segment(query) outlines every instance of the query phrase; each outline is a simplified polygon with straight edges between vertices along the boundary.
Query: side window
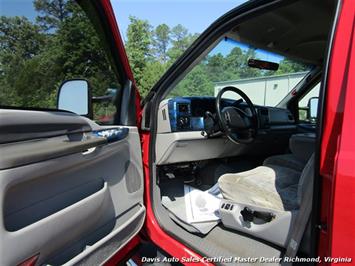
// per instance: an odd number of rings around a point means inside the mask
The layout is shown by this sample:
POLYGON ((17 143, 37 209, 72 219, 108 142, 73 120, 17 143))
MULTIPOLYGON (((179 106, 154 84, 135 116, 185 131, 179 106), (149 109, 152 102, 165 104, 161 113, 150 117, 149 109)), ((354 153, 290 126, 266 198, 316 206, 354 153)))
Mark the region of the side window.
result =
POLYGON ((15 108, 55 109, 58 88, 63 81, 70 79, 85 79, 89 82, 94 100, 93 106, 94 118, 98 123, 112 124, 116 108, 114 99, 119 87, 118 78, 113 71, 96 31, 82 9, 75 1, 67 0, 40 0, 8 1, 1 0, 0 17, 0 105, 15 108))
POLYGON ((299 121, 301 122, 312 123, 316 123, 318 114, 317 115, 318 106, 318 102, 320 87, 320 83, 319 83, 311 89, 305 96, 300 99, 298 103, 299 117, 299 121))

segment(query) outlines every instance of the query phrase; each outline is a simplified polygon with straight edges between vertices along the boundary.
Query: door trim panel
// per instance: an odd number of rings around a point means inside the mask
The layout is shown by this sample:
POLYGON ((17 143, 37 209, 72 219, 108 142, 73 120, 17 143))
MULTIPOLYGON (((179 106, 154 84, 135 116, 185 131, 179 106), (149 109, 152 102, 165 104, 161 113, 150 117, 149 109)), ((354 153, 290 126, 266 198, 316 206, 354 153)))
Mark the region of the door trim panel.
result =
MULTIPOLYGON (((46 142, 49 146, 59 148, 51 150, 56 154, 64 140, 78 143, 80 148, 80 140, 84 134, 94 140, 99 139, 99 145, 89 153, 82 152, 82 147, 72 154, 56 156, 50 153, 42 161, 30 163, 25 165, 0 170, 0 226, 0 245, 0 265, 14 265, 34 255, 39 254, 38 263, 43 264, 62 258, 61 265, 72 260, 83 261, 113 254, 138 233, 144 223, 145 211, 143 204, 143 178, 141 149, 138 128, 134 127, 101 127, 93 123, 88 123, 93 131, 83 134, 68 135, 45 139, 33 140, 38 143, 46 142), (101 136, 98 132, 104 133, 113 132, 118 134, 101 136), (29 221, 21 222, 22 216, 29 221), (98 257, 90 254, 102 254, 98 257), (32 214, 37 218, 29 218, 32 214), (54 138, 59 141, 53 143, 54 138), (65 196, 69 196, 68 202, 65 196)), ((32 145, 31 141, 24 141, 15 143, 1 144, 0 148, 9 145, 15 145, 20 152, 23 144, 32 145)), ((21 160, 21 151, 17 156, 21 160)))
POLYGON ((4 144, 0 147, 2 151, 7 156, 0 156, 0 170, 3 170, 44 161, 55 158, 66 156, 72 154, 84 152, 91 148, 107 144, 107 139, 103 137, 88 138, 80 141, 70 141, 67 136, 59 137, 40 140, 27 141, 20 143, 16 143, 4 144))
POLYGON ((53 137, 68 134, 88 132, 92 130, 88 122, 84 117, 65 111, 50 111, 52 112, 44 111, 27 110, 7 109, 0 109, 0 115, 1 119, 0 128, 0 144, 33 139, 53 137))

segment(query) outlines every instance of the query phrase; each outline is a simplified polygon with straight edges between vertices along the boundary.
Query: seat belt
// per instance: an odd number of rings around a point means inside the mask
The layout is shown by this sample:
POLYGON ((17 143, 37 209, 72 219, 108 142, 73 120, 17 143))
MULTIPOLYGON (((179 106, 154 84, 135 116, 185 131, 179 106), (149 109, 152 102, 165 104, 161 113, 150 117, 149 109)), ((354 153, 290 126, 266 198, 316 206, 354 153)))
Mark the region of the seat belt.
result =
MULTIPOLYGON (((312 171, 311 175, 312 180, 311 184, 307 186, 304 193, 299 211, 294 224, 294 228, 291 233, 290 238, 288 242, 286 251, 283 257, 295 258, 297 254, 300 244, 310 218, 312 208, 313 196, 314 171, 312 171)), ((282 262, 281 265, 291 265, 291 262, 282 262)))

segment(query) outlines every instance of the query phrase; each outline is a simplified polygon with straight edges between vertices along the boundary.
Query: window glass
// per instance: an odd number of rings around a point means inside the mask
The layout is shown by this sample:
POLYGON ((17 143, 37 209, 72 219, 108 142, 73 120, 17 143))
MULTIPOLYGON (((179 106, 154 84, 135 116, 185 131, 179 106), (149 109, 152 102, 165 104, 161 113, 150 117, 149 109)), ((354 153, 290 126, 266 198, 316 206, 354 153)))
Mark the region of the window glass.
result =
MULTIPOLYGON (((280 55, 259 49, 254 48, 242 43, 226 38, 225 38, 172 89, 168 97, 199 96, 216 96, 221 89, 227 86, 234 86, 244 91, 254 104, 266 106, 276 106, 294 87, 310 70, 312 66, 296 62, 280 55), (249 65, 249 59, 257 59, 279 64, 278 70, 268 70, 251 67, 249 65)), ((227 92, 223 97, 234 99, 238 99, 239 96, 232 92, 227 92)))
POLYGON ((186 50, 199 35, 211 24, 222 15, 241 4, 247 1, 247 0, 181 0, 170 0, 166 1, 162 0, 117 0, 111 2, 115 13, 116 19, 119 23, 120 29, 130 63, 141 97, 145 97, 153 86, 162 76, 165 72, 186 50))
POLYGON ((110 123, 116 110, 113 100, 116 91, 119 86, 115 75, 100 42, 99 37, 85 13, 75 1, 59 0, 28 0, 18 1, 0 0, 0 105, 21 108, 44 108, 55 109, 58 88, 64 80, 75 78, 88 80, 91 86, 93 96, 113 95, 111 99, 104 102, 97 101, 94 107, 95 118, 101 122, 110 123))

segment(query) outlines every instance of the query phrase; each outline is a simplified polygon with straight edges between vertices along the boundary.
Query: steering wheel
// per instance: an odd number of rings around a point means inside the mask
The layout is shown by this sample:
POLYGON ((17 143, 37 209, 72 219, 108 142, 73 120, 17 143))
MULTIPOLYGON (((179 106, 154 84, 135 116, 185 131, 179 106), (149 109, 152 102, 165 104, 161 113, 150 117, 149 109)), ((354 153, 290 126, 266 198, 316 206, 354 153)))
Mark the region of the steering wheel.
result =
POLYGON ((255 107, 247 95, 239 89, 235 87, 231 86, 227 86, 220 90, 216 98, 216 110, 217 116, 221 130, 226 136, 230 140, 235 143, 240 144, 247 144, 253 142, 257 133, 258 125, 258 118, 257 113, 255 107), (232 91, 236 93, 246 102, 251 114, 250 114, 239 108, 235 106, 228 106, 223 108, 221 103, 222 99, 222 95, 228 91, 232 91))

